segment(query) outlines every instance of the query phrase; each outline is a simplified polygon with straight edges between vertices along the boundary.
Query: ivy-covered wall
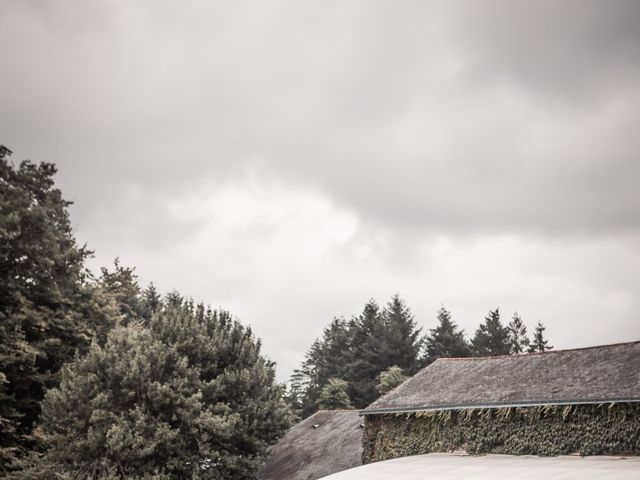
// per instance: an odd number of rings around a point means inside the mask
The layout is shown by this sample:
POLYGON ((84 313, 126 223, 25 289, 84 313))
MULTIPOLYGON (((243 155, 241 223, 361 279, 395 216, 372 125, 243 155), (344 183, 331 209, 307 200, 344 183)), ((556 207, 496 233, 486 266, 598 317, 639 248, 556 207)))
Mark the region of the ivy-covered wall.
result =
POLYGON ((612 454, 627 454, 640 455, 640 403, 608 403, 597 405, 546 406, 519 408, 498 408, 421 412, 406 414, 366 415, 363 439, 363 463, 425 453, 464 450, 471 454, 493 453, 522 455, 526 454, 548 456, 576 453, 583 455, 612 454))

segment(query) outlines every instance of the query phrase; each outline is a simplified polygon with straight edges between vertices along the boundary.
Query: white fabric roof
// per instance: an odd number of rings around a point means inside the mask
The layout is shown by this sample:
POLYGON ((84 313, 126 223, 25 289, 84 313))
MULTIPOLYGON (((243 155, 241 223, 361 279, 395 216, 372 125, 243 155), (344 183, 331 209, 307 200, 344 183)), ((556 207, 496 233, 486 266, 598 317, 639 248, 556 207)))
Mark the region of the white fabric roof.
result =
POLYGON ((494 455, 477 456, 449 454, 429 454, 401 458, 374 463, 354 468, 324 477, 320 480, 480 480, 621 480, 640 480, 640 457, 619 457, 605 456, 577 457, 571 456, 549 457, 494 455))

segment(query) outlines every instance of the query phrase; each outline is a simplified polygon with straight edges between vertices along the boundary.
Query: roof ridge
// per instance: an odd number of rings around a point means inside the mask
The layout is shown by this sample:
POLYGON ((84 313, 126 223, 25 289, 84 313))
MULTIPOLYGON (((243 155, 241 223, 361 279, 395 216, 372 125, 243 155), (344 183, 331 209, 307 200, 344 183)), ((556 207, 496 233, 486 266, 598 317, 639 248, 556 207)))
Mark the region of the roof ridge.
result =
POLYGON ((481 356, 459 357, 438 357, 433 363, 440 361, 456 361, 460 360, 467 361, 506 358, 526 358, 530 356, 543 355, 567 352, 570 351, 577 351, 593 349, 599 349, 624 345, 640 344, 640 340, 635 340, 637 341, 620 342, 608 344, 580 347, 552 350, 548 350, 544 352, 531 352, 520 354, 511 354, 497 355, 481 356))

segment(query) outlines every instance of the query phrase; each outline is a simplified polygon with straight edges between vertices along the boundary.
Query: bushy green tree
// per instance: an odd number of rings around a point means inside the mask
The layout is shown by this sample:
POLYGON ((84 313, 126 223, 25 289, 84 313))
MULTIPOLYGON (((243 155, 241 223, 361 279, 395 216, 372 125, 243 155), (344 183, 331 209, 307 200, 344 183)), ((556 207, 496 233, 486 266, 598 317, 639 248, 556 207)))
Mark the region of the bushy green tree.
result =
POLYGON ((378 385, 377 383, 376 388, 379 394, 382 395, 393 389, 404 382, 410 377, 404 374, 401 368, 397 366, 393 366, 380 373, 379 378, 378 385))
POLYGON ((352 407, 348 393, 348 383, 341 379, 331 378, 322 389, 317 402, 320 409, 336 410, 337 409, 348 409, 352 407))
POLYGON ((483 356, 506 355, 510 354, 509 333, 508 328, 504 327, 500 319, 499 309, 497 308, 494 310, 490 310, 488 315, 476 331, 474 338, 472 340, 472 348, 474 356, 483 356))
POLYGON ((430 330, 425 339, 425 364, 429 364, 438 358, 445 357, 467 357, 471 356, 471 350, 467 341, 464 336, 464 332, 460 329, 452 319, 449 311, 442 307, 437 313, 438 325, 430 330))
POLYGON ((527 334, 527 330, 520 316, 515 312, 511 321, 508 326, 509 334, 509 340, 511 353, 516 354, 524 353, 528 350, 530 342, 527 334))
POLYGON ((44 456, 24 473, 24 478, 50 478, 51 474, 72 476, 79 479, 130 478, 164 475, 170 478, 249 479, 255 477, 266 449, 288 427, 286 406, 281 397, 281 388, 274 383, 274 366, 260 355, 260 341, 226 313, 184 306, 170 307, 155 316, 147 329, 138 324, 116 329, 110 333, 104 346, 94 343, 87 356, 79 358, 64 369, 60 386, 48 392, 44 403, 42 428, 48 447, 44 456))
POLYGON ((536 326, 531 344, 529 347, 529 353, 538 352, 543 352, 551 349, 554 347, 548 345, 549 341, 544 338, 544 334, 545 328, 541 322, 539 321, 536 326))

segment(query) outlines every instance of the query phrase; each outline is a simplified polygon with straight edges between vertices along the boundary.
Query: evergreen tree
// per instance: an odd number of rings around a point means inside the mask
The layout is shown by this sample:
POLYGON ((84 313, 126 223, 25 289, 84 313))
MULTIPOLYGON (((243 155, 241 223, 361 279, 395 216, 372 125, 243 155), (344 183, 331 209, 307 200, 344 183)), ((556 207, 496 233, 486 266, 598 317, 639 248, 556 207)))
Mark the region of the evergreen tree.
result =
POLYGON ((485 322, 478 328, 472 341, 472 349, 475 356, 484 356, 507 355, 510 353, 509 335, 509 330, 501 324, 498 307, 494 310, 490 310, 488 315, 485 319, 485 322))
POLYGON ((151 319, 160 309, 162 305, 162 299, 152 281, 141 293, 141 316, 147 324, 151 319))
POLYGON ((511 321, 508 326, 509 334, 509 338, 511 353, 516 354, 524 353, 528 350, 530 342, 527 334, 527 330, 520 316, 515 312, 511 321))
POLYGON ((383 348, 381 352, 380 365, 383 369, 393 366, 397 366, 412 375, 419 369, 419 356, 422 345, 420 335, 421 329, 416 329, 416 323, 413 316, 403 300, 396 293, 385 307, 382 313, 385 340, 382 344, 383 348))
POLYGON ((551 349, 554 347, 548 345, 549 341, 544 338, 544 334, 545 328, 541 322, 539 321, 537 325, 533 336, 533 340, 529 348, 529 353, 538 352, 543 352, 551 349))
POLYGON ((345 378, 350 386, 349 392, 353 405, 357 408, 364 408, 379 396, 376 387, 378 375, 391 365, 383 364, 386 350, 385 346, 387 331, 380 307, 372 298, 365 306, 362 313, 358 317, 351 320, 349 324, 352 339, 350 357, 348 361, 348 372, 345 378))
POLYGON ((94 343, 88 355, 77 359, 64 370, 60 387, 48 392, 44 403, 42 428, 48 447, 44 456, 24 474, 30 478, 74 477, 79 479, 140 478, 163 475, 167 478, 254 479, 266 449, 287 427, 288 413, 281 396, 281 388, 274 383, 274 366, 260 355, 260 341, 225 312, 209 312, 200 319, 185 306, 168 308, 153 319, 148 329, 136 324, 111 331, 104 348, 94 343))
POLYGON ((335 409, 347 409, 351 408, 351 404, 349 396, 347 392, 348 388, 348 383, 341 379, 331 378, 322 389, 318 401, 318 407, 321 409, 337 410, 335 409))
POLYGON ((379 376, 379 381, 376 388, 380 395, 382 395, 393 389, 408 379, 409 377, 403 373, 402 369, 397 366, 393 366, 382 372, 379 376))
POLYGON ((135 268, 125 267, 121 266, 118 257, 114 262, 114 268, 112 272, 106 267, 101 267, 101 274, 98 280, 98 286, 113 296, 120 311, 121 318, 121 322, 125 325, 140 319, 142 315, 142 308, 140 296, 141 292, 135 272, 135 268))
POLYGON ((38 418, 44 389, 56 385, 58 373, 63 363, 72 358, 77 350, 86 351, 97 327, 107 329, 116 323, 113 299, 93 287, 84 266, 85 259, 92 253, 84 247, 78 245, 73 235, 68 213, 69 202, 65 201, 54 183, 55 165, 47 163, 35 164, 24 160, 18 167, 9 162, 10 150, 0 145, 0 476, 9 469, 12 462, 34 443, 33 430, 38 418))
POLYGON ((317 410, 318 399, 323 388, 331 378, 342 378, 346 375, 350 353, 351 339, 351 333, 347 322, 341 318, 336 318, 324 330, 321 338, 315 341, 305 355, 305 359, 300 369, 295 370, 290 381, 290 393, 289 400, 294 410, 300 410, 302 416, 307 417, 317 410))
POLYGON ((464 336, 464 332, 452 321, 450 312, 443 307, 438 311, 437 318, 439 323, 437 327, 430 330, 425 340, 425 363, 428 364, 441 357, 467 357, 471 356, 471 350, 469 345, 464 336))

